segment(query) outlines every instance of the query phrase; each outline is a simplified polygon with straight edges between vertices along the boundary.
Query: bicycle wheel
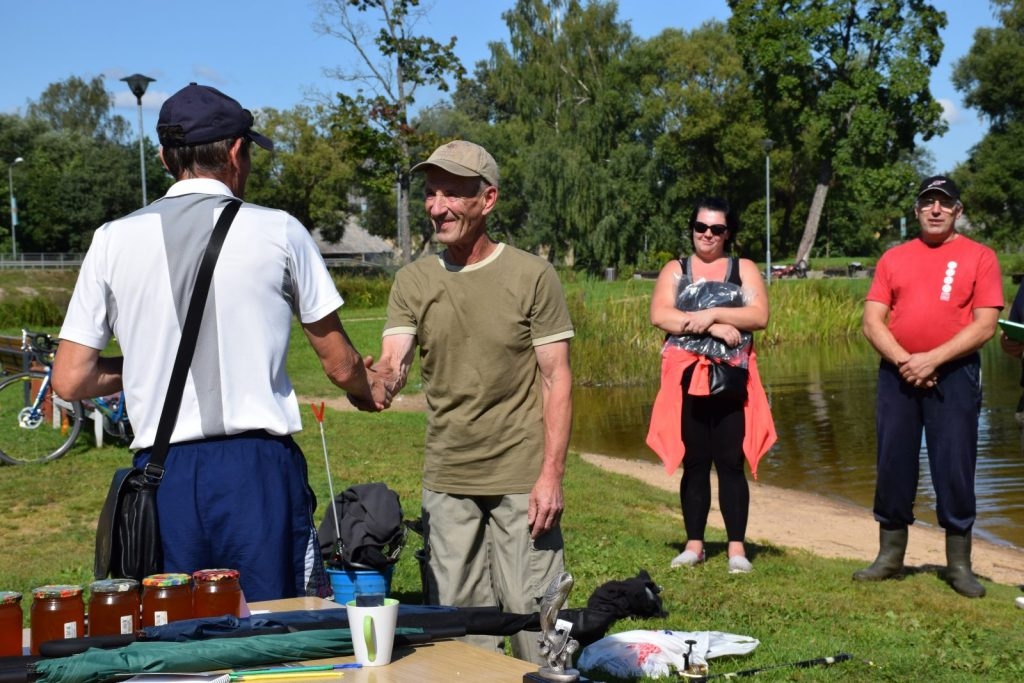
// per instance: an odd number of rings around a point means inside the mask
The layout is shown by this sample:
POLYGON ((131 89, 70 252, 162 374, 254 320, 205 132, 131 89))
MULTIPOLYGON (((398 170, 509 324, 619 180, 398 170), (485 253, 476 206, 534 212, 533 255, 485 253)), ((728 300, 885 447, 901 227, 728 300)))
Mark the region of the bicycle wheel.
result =
POLYGON ((65 402, 48 389, 39 407, 32 408, 46 375, 43 371, 31 371, 10 376, 0 381, 0 460, 15 465, 50 461, 59 458, 71 448, 79 434, 83 419, 83 411, 81 403, 77 401, 65 402))

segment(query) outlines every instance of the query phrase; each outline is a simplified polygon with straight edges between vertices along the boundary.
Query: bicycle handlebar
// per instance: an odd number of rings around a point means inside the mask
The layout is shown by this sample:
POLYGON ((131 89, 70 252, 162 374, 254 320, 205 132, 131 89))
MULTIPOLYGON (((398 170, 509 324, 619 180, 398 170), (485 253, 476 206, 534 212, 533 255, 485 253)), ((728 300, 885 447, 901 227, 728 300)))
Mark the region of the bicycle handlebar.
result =
POLYGON ((41 332, 34 332, 23 328, 22 333, 22 345, 24 350, 35 354, 43 360, 52 361, 52 356, 55 352, 59 343, 59 339, 53 338, 50 334, 41 332))

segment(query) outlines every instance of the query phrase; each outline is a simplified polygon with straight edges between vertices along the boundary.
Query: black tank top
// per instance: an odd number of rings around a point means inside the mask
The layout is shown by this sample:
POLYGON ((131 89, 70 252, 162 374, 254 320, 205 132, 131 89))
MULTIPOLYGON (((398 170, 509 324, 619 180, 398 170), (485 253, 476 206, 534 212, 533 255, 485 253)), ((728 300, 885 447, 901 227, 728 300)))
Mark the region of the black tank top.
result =
MULTIPOLYGON (((723 281, 731 283, 742 287, 742 283, 739 270, 739 259, 736 257, 729 257, 727 266, 726 275, 723 281)), ((688 257, 684 259, 680 259, 680 264, 685 276, 689 282, 693 281, 692 271, 690 266, 692 257, 688 257)))

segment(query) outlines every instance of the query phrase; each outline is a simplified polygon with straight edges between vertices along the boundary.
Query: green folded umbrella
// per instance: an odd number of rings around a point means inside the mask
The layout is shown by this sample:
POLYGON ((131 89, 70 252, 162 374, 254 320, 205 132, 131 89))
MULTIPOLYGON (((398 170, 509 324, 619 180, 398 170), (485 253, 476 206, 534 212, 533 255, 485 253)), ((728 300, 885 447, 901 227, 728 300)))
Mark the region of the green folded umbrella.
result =
MULTIPOLYGON (((98 683, 123 674, 170 672, 190 673, 342 656, 353 654, 350 629, 328 629, 282 634, 181 642, 137 642, 115 650, 92 649, 69 657, 39 660, 29 668, 38 674, 37 683, 98 683)), ((397 635, 420 634, 423 628, 397 628, 397 635)))

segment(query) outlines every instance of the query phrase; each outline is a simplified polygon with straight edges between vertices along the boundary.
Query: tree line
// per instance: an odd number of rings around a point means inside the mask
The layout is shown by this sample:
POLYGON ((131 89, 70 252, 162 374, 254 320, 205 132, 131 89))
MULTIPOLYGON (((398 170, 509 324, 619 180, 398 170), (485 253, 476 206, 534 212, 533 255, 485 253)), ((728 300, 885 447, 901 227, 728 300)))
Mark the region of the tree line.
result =
MULTIPOLYGON (((416 19, 430 8, 415 0, 319 0, 315 31, 354 46, 363 61, 330 72, 344 83, 343 92, 285 110, 257 110, 257 127, 278 143, 273 155, 255 152, 246 200, 286 209, 330 239, 339 237, 352 216, 373 234, 394 239, 404 260, 429 246, 430 226, 415 207, 419 181, 408 169, 444 140, 460 137, 479 142, 493 152, 501 169, 501 199, 490 226, 497 237, 580 270, 598 272, 607 267, 652 269, 687 248, 685 225, 694 200, 702 194, 725 196, 739 211, 742 227, 737 243, 742 254, 762 261, 766 253, 766 211, 770 206, 772 255, 788 259, 875 255, 900 237, 901 220, 912 222, 912 200, 920 178, 937 170, 919 142, 945 133, 941 107, 929 92, 929 77, 941 58, 946 16, 924 0, 728 0, 731 16, 687 31, 669 27, 650 39, 638 38, 610 0, 520 0, 502 15, 509 36, 489 45, 489 57, 468 68, 455 55, 458 35, 444 40, 415 34, 416 19), (448 97, 432 107, 415 109, 418 88, 435 87, 448 97)), ((13 171, 17 187, 19 251, 83 251, 99 224, 140 206, 138 142, 124 118, 111 114, 112 100, 100 76, 88 81, 74 76, 48 87, 23 115, 0 114, 0 160, 27 159, 13 171)), ((1016 249, 1024 214, 1019 166, 1024 158, 1024 10, 1016 0, 990 0, 999 26, 977 31, 970 51, 954 67, 954 85, 990 125, 986 136, 951 174, 961 185, 972 234, 1000 249, 1016 249)), ((159 197, 171 182, 147 140, 147 193, 159 197)))

